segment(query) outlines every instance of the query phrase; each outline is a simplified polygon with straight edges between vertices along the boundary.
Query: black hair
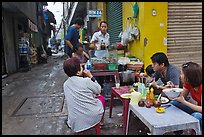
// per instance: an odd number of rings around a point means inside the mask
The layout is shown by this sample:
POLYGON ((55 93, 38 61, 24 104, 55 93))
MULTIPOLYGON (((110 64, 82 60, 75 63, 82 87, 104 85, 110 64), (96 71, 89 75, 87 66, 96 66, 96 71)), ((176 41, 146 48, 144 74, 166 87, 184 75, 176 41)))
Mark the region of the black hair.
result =
POLYGON ((79 47, 83 48, 83 44, 79 43, 76 50, 78 50, 79 47))
POLYGON ((191 86, 195 88, 195 87, 199 87, 200 85, 201 83, 202 85, 202 68, 199 64, 192 62, 186 62, 188 63, 182 64, 182 70, 184 74, 184 78, 185 82, 189 83, 191 86))
POLYGON ((100 28, 102 24, 103 23, 104 23, 108 26, 107 22, 105 21, 101 21, 100 24, 100 28))
POLYGON ((84 26, 84 20, 81 18, 76 18, 74 22, 74 24, 78 24, 80 26, 84 26))
POLYGON ((169 62, 167 56, 162 52, 158 52, 154 54, 153 55, 151 58, 152 62, 154 63, 158 63, 159 65, 163 63, 164 63, 165 66, 168 66, 169 64, 169 62))
POLYGON ((147 74, 147 75, 151 77, 153 73, 155 73, 152 67, 152 65, 148 65, 145 70, 147 74))

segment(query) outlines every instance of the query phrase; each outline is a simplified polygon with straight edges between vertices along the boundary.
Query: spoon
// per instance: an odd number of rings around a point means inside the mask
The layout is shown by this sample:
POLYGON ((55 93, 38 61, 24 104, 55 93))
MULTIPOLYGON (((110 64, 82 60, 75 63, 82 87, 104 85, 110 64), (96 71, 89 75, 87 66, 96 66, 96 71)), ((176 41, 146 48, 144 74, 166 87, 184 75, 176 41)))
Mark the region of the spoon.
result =
POLYGON ((161 93, 157 99, 158 102, 161 96, 161 93))

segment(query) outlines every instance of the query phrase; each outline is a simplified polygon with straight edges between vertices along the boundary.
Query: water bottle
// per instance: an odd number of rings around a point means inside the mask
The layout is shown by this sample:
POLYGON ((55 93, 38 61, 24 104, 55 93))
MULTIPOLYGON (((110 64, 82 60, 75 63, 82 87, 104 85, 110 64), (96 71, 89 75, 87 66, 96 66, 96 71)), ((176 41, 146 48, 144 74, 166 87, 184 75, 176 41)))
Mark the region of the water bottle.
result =
POLYGON ((85 69, 90 70, 91 68, 91 64, 89 60, 88 60, 86 64, 85 65, 85 69))

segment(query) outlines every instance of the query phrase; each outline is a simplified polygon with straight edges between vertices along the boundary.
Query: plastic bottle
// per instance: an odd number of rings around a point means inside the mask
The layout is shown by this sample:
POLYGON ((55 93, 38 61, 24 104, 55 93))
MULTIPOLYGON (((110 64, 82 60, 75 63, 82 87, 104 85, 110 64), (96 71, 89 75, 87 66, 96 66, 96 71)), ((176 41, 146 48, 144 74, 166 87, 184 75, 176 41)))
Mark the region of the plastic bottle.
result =
POLYGON ((146 90, 146 102, 149 102, 150 100, 150 91, 148 90, 146 90))
POLYGON ((85 65, 85 69, 90 70, 91 68, 91 64, 89 60, 88 60, 85 65))
POLYGON ((152 88, 151 87, 150 92, 149 99, 151 103, 153 103, 155 99, 154 96, 153 91, 155 90, 152 88))

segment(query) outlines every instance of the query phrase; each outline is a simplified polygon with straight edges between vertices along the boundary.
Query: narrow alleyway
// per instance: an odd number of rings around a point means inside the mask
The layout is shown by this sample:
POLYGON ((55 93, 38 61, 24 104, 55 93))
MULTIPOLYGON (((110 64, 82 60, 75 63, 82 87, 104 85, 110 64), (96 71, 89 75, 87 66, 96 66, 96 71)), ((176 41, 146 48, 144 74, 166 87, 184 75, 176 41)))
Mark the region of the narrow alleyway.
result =
MULTIPOLYGON (((62 66, 64 58, 61 53, 56 54, 48 58, 48 64, 40 64, 35 66, 29 71, 24 73, 20 72, 14 74, 6 78, 2 79, 2 134, 5 135, 9 134, 32 135, 68 135, 75 134, 66 126, 65 121, 67 119, 66 104, 64 99, 63 88, 63 84, 67 77, 64 73, 62 66)), ((122 117, 116 117, 109 120, 105 119, 106 124, 102 129, 102 134, 122 134, 122 127, 119 126, 122 124, 122 117), (109 130, 110 126, 111 128, 116 130, 109 130), (115 123, 116 119, 119 122, 115 123), (104 131, 108 129, 108 132, 104 131)), ((113 118, 115 113, 122 113, 122 108, 119 104, 118 108, 121 111, 117 112, 117 109, 114 109, 113 114, 113 118)), ((93 134, 95 133, 91 130, 85 134, 93 134)), ((106 117, 108 117, 108 106, 106 112, 106 117)))
MULTIPOLYGON (((5 135, 17 135, 15 134, 22 135, 71 135, 76 134, 66 126, 65 121, 67 118, 66 102, 64 99, 63 84, 67 77, 64 73, 62 66, 64 58, 60 52, 56 55, 49 57, 47 64, 40 64, 35 66, 29 71, 24 73, 20 72, 14 74, 6 78, 2 79, 2 134, 5 135)), ((123 121, 122 112, 122 103, 116 99, 114 102, 114 106, 112 114, 112 118, 109 118, 109 99, 106 104, 107 104, 105 114, 105 125, 101 127, 101 135, 122 135, 122 125, 123 121)), ((140 120, 133 115, 131 115, 130 120, 129 132, 127 133, 130 135, 147 135, 148 129, 140 120)), ((89 130, 84 133, 90 135, 96 134, 94 130, 89 130)))

